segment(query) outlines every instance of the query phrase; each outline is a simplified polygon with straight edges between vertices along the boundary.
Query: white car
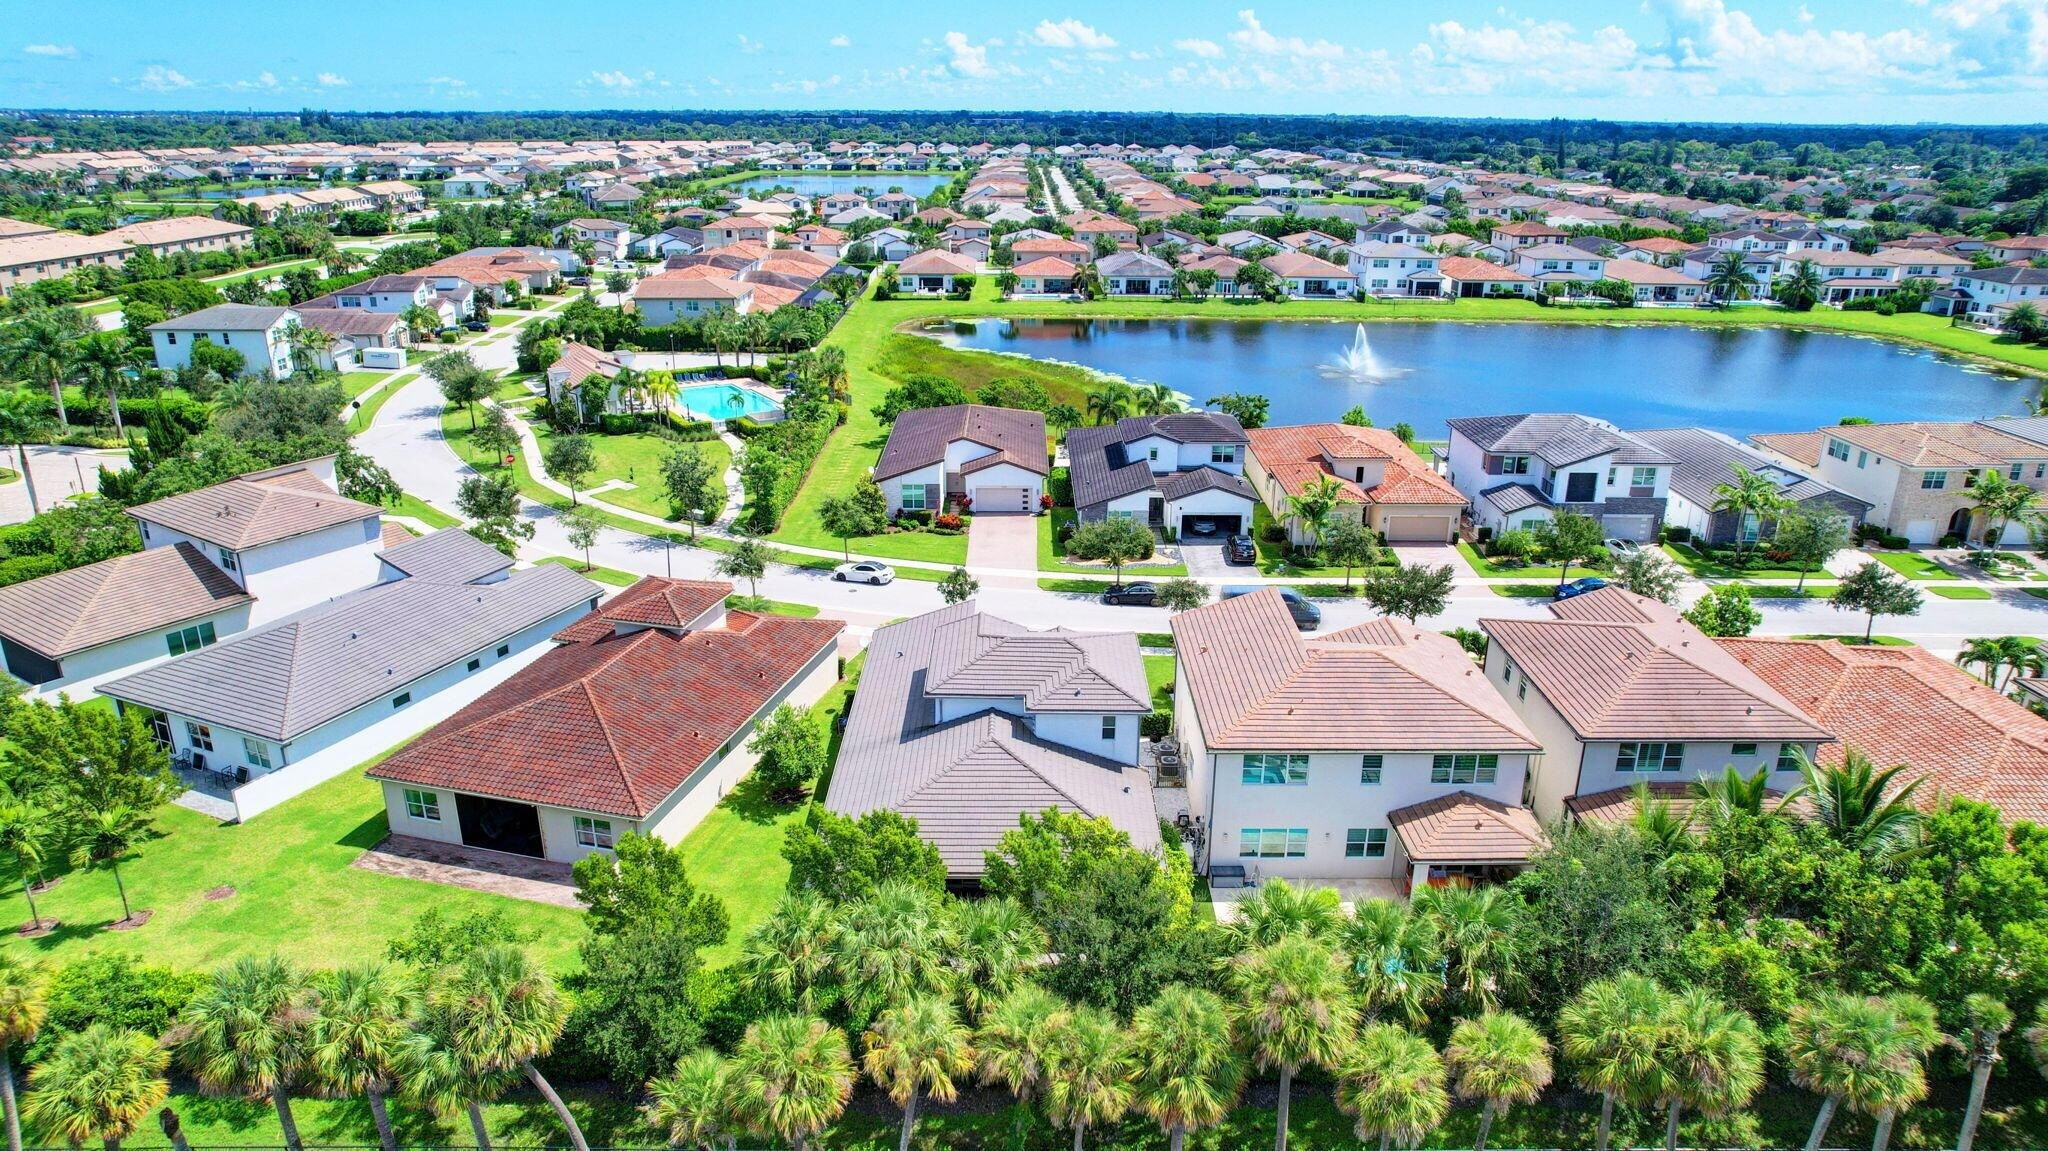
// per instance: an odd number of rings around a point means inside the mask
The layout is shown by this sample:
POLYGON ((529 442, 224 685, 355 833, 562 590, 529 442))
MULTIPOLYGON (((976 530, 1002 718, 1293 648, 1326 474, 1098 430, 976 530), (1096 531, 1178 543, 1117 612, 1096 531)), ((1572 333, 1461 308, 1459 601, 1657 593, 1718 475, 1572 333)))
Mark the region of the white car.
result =
POLYGON ((1606 550, 1619 559, 1640 551, 1640 545, 1633 541, 1616 538, 1604 540, 1606 550))
POLYGON ((877 561, 858 561, 837 566, 833 572, 833 579, 837 581, 866 583, 876 585, 888 584, 894 580, 896 574, 891 566, 877 561))

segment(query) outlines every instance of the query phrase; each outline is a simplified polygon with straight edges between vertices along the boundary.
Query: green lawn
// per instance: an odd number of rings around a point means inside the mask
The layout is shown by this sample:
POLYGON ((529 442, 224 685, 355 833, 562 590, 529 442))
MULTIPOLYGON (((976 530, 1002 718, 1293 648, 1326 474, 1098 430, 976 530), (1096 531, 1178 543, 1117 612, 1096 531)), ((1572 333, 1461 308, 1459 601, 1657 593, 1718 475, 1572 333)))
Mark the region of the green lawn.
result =
POLYGON ((391 378, 396 373, 380 370, 358 370, 341 374, 339 379, 345 398, 353 399, 382 382, 391 378))
POLYGON ((510 313, 500 310, 491 313, 489 323, 494 330, 509 327, 527 318, 532 313, 524 312, 510 313))
POLYGON ((1965 585, 1963 586, 1935 586, 1925 589, 1931 594, 1948 600, 1989 600, 1994 597, 1990 589, 1974 586, 1965 585))
POLYGON ((415 518, 436 529, 459 526, 460 521, 408 493, 403 493, 395 503, 385 505, 389 513, 415 518))
POLYGON ((346 429, 351 435, 360 433, 370 427, 382 406, 387 402, 413 378, 412 372, 405 372, 402 379, 391 373, 380 373, 390 382, 373 393, 347 422, 346 429))
MULTIPOLYGON (((70 874, 36 899, 39 911, 63 921, 63 927, 42 939, 10 941, 10 950, 64 961, 92 951, 121 951, 182 968, 208 968, 240 955, 276 951, 308 965, 328 966, 382 955, 386 942, 430 906, 456 914, 498 906, 541 933, 534 950, 557 970, 573 966, 581 916, 577 911, 359 870, 351 862, 388 833, 381 789, 354 769, 240 825, 229 825, 177 806, 165 806, 155 823, 156 837, 142 844, 121 870, 133 906, 154 912, 146 926, 121 933, 104 929, 121 915, 113 875, 104 869, 70 874), (208 893, 231 886, 233 894, 213 900, 208 893)), ((27 909, 18 886, 10 882, 0 901, 0 923, 26 922, 27 909)))
MULTIPOLYGON (((1066 562, 1055 550, 1055 534, 1064 525, 1074 521, 1076 512, 1069 508, 1056 508, 1038 518, 1037 532, 1038 571, 1078 574, 1108 574, 1108 569, 1101 566, 1066 562)), ((1126 566, 1126 571, 1132 575, 1148 578, 1163 578, 1188 575, 1188 568, 1182 563, 1169 564, 1146 562, 1126 566)))
POLYGON ((817 606, 734 593, 725 600, 727 608, 798 618, 816 618, 821 612, 817 606))
POLYGON ((630 573, 594 564, 586 569, 581 558, 564 556, 547 556, 536 562, 567 567, 598 583, 616 587, 627 587, 638 581, 638 577, 630 573))
POLYGON ((1801 588, 1790 585, 1766 585, 1744 584, 1754 599, 1825 599, 1833 596, 1838 584, 1825 582, 1809 582, 1801 588))
POLYGON ((1163 709, 1171 710, 1173 706, 1173 689, 1175 657, 1168 655, 1146 655, 1142 656, 1155 710, 1163 709))
MULTIPOLYGON (((1548 574, 1553 576, 1557 570, 1554 566, 1547 568, 1538 564, 1527 564, 1512 566, 1501 564, 1480 555, 1473 545, 1460 539, 1456 545, 1461 555, 1479 576, 1487 578, 1526 578, 1532 575, 1548 574)), ((1571 569, 1569 578, 1577 578, 1588 575, 1599 574, 1598 570, 1575 564, 1571 569)))
MULTIPOLYGON (((1662 551, 1695 577, 1705 579, 1795 579, 1803 573, 1798 569, 1785 567, 1741 568, 1722 563, 1686 544, 1665 544, 1662 551)), ((1814 574, 1817 568, 1803 574, 1814 574)))
POLYGON ((1539 583, 1488 584, 1488 588, 1497 596, 1513 598, 1537 598, 1548 599, 1553 595, 1557 586, 1555 582, 1539 583))
POLYGON ((1931 559, 1919 553, 1911 552, 1872 551, 1872 558, 1897 573, 1915 581, 1950 581, 1958 578, 1931 559))
MULTIPOLYGON (((1274 523, 1273 517, 1262 501, 1254 504, 1252 536, 1259 556, 1259 570, 1267 576, 1342 579, 1348 577, 1355 581, 1374 569, 1354 568, 1348 573, 1341 567, 1323 565, 1315 562, 1322 557, 1293 552, 1287 543, 1268 540, 1266 529, 1274 523)), ((1383 566, 1391 570, 1396 564, 1389 555, 1389 562, 1383 566)))
MULTIPOLYGON (((596 455, 597 471, 583 481, 584 491, 614 479, 633 483, 633 488, 612 488, 596 495, 604 503, 667 519, 671 510, 662 482, 662 462, 678 443, 644 432, 613 435, 592 432, 584 436, 596 455)), ((721 440, 713 439, 694 444, 721 476, 730 468, 731 451, 721 440)), ((533 431, 544 452, 553 433, 544 423, 532 422, 533 431)))

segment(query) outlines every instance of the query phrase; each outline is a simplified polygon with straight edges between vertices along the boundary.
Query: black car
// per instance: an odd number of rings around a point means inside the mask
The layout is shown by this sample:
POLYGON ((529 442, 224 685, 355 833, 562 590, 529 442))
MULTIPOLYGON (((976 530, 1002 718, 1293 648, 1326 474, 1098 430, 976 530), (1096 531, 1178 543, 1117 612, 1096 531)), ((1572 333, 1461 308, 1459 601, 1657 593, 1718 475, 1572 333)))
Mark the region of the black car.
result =
POLYGON ((462 326, 467 330, 473 332, 482 332, 489 331, 491 326, 488 321, 480 320, 472 320, 465 322, 462 326))
POLYGON ((1152 606, 1156 603, 1157 588, 1154 584, 1141 582, 1128 584, 1112 584, 1107 586, 1100 598, 1102 603, 1114 606, 1119 605, 1152 606))
POLYGON ((1257 551, 1253 540, 1249 536, 1240 534, 1229 536, 1225 542, 1224 551, 1226 562, 1235 565, 1248 565, 1257 563, 1257 551))

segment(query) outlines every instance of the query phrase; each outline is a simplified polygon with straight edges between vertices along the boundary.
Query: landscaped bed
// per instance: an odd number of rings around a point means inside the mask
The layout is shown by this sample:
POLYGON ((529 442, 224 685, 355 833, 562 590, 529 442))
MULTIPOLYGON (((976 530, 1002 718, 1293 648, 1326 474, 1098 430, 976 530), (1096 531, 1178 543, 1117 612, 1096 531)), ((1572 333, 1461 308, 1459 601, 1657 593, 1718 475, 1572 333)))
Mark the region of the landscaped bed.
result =
MULTIPOLYGON (((1112 573, 1107 565, 1071 562, 1059 554, 1054 543, 1063 526, 1075 522, 1076 513, 1070 508, 1056 508, 1037 518, 1037 548, 1038 570, 1046 572, 1107 575, 1112 573)), ((1164 563, 1155 555, 1154 559, 1125 565, 1123 569, 1127 578, 1136 579, 1168 578, 1188 575, 1185 563, 1164 563)))
POLYGON ((1696 578, 1707 579, 1796 579, 1803 574, 1810 575, 1820 574, 1819 569, 1813 569, 1803 572, 1799 569, 1782 565, 1773 565, 1755 552, 1747 553, 1755 557, 1761 566, 1750 567, 1724 561, 1719 555, 1709 553, 1689 543, 1669 543, 1661 547, 1665 554, 1696 578))

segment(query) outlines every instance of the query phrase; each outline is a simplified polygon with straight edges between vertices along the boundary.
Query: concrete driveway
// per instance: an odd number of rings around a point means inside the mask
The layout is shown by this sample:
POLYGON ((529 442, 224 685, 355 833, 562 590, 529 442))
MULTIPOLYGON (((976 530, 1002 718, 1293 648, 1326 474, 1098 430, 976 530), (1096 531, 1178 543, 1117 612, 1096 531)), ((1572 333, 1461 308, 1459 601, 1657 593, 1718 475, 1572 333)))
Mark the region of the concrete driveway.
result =
POLYGON ((978 514, 974 516, 969 527, 968 565, 975 570, 1001 569, 1007 571, 1036 572, 1038 517, 1026 515, 978 514))
POLYGON ((1202 579, 1223 579, 1249 572, 1256 574, 1256 567, 1233 568, 1225 559, 1223 537, 1183 537, 1178 545, 1191 577, 1202 579))

